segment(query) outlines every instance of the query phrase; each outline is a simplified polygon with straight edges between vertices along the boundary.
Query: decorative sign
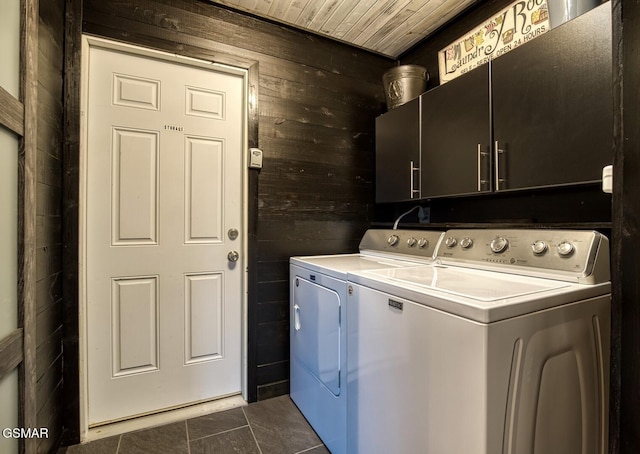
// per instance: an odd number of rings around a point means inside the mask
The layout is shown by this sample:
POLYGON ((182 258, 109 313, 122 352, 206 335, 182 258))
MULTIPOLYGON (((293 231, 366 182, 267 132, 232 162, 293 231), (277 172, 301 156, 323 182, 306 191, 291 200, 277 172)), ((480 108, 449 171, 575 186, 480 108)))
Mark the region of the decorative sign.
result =
POLYGON ((497 57, 550 30, 547 0, 520 0, 507 7, 492 18, 460 38, 439 52, 438 56, 440 80, 441 84, 449 81, 497 57))

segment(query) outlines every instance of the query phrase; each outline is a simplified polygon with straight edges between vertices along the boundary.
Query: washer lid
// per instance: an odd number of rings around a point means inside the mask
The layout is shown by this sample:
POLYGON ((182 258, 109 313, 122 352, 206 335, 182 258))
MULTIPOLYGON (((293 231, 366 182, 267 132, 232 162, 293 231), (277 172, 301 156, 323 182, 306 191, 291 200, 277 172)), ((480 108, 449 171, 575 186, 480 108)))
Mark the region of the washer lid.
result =
POLYGON ((377 290, 391 297, 403 299, 482 323, 490 323, 595 297, 603 296, 610 293, 610 283, 589 285, 577 284, 550 279, 529 277, 496 272, 437 265, 425 265, 405 268, 373 270, 348 274, 348 281, 357 284, 377 290))
POLYGON ((422 266, 416 267, 375 270, 366 272, 372 276, 377 276, 401 283, 426 287, 435 290, 480 301, 489 302, 519 297, 540 292, 570 287, 570 283, 545 279, 539 279, 500 273, 439 266, 422 266))

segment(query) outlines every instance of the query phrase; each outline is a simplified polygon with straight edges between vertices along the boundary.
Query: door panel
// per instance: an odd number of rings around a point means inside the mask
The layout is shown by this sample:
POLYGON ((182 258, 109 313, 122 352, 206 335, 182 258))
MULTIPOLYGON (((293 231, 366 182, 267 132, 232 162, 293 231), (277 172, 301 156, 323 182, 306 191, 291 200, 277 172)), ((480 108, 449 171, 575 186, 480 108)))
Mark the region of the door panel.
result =
MULTIPOLYGON (((18 201, 19 197, 18 186, 19 138, 8 130, 0 125, 0 194, 0 315, 0 342, 6 341, 13 332, 18 328, 18 233, 18 201)), ((0 377, 0 428, 11 428, 19 426, 18 408, 19 400, 18 370, 17 368, 0 377)), ((0 437, 0 452, 7 453, 18 452, 18 439, 0 437)), ((8 358, 0 356, 0 362, 4 363, 8 358)))
POLYGON ((224 233, 232 227, 244 233, 242 217, 244 106, 244 79, 242 73, 218 72, 92 46, 89 55, 86 219, 89 425, 94 425, 241 392, 241 334, 244 257, 234 263, 227 260, 229 250, 242 251, 244 234, 232 241, 224 233))
POLYGON ((186 221, 187 243, 198 243, 221 242, 223 234, 222 217, 221 217, 223 202, 223 157, 224 145, 222 141, 192 137, 186 137, 187 167, 185 178, 186 210, 186 221))
POLYGON ((120 128, 113 128, 113 143, 114 149, 112 154, 114 159, 112 172, 113 202, 112 222, 114 235, 113 245, 152 244, 157 244, 158 214, 157 206, 158 200, 158 170, 159 136, 158 132, 127 130, 120 128))
POLYGON ((158 326, 157 322, 158 306, 157 277, 145 277, 129 279, 113 279, 112 303, 113 311, 112 317, 113 359, 113 375, 118 376, 157 369, 158 361, 158 326))
POLYGON ((198 116, 215 119, 224 119, 224 115, 225 93, 196 87, 186 87, 186 115, 198 116))
POLYGON ((203 361, 223 356, 223 345, 222 337, 223 331, 222 318, 223 296, 223 275, 219 273, 210 274, 185 276, 185 292, 186 296, 185 307, 185 340, 186 350, 185 354, 186 364, 203 361))
POLYGON ((0 314, 0 342, 18 328, 18 234, 18 201, 19 197, 18 186, 19 140, 17 136, 0 126, 0 172, 0 314))
POLYGON ((114 74, 114 89, 113 104, 118 106, 140 108, 154 110, 159 110, 160 98, 160 81, 151 79, 146 79, 130 75, 114 74))

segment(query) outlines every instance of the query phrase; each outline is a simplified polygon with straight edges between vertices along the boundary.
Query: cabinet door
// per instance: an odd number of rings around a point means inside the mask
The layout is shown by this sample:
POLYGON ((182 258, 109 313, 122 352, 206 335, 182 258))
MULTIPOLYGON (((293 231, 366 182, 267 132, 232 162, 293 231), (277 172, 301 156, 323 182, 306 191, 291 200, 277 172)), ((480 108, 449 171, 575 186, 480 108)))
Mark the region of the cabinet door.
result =
POLYGON ((419 185, 420 145, 420 97, 415 99, 392 110, 376 118, 376 202, 379 203, 403 201, 420 198, 419 185))
POLYGON ((612 162, 612 53, 610 3, 607 3, 553 30, 492 61, 492 74, 494 137, 497 144, 498 168, 499 189, 518 189, 595 182, 601 179, 602 167, 612 162))
POLYGON ((490 191, 490 131, 489 80, 488 65, 484 65, 465 74, 422 95, 421 166, 421 189, 423 198, 479 193, 490 191))

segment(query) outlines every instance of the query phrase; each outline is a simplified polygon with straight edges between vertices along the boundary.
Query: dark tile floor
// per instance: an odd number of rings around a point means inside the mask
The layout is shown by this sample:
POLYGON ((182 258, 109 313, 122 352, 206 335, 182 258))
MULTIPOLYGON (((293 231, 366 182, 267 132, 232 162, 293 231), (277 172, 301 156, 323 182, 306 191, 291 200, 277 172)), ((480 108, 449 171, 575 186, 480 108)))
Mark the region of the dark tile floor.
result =
POLYGON ((66 448, 66 454, 220 454, 242 453, 261 454, 325 454, 330 453, 288 396, 282 396, 242 407, 153 428, 124 434, 66 448))

